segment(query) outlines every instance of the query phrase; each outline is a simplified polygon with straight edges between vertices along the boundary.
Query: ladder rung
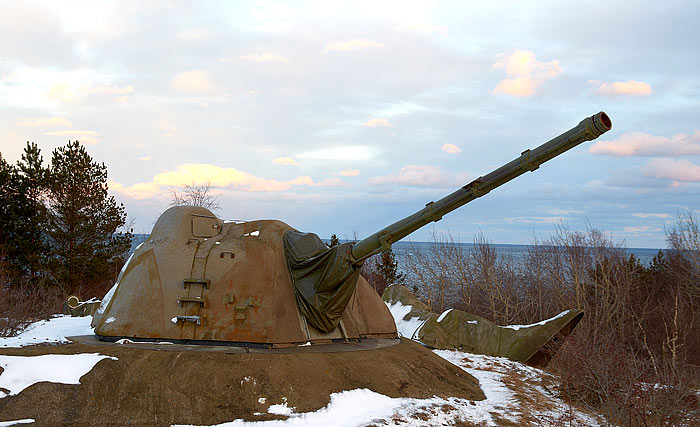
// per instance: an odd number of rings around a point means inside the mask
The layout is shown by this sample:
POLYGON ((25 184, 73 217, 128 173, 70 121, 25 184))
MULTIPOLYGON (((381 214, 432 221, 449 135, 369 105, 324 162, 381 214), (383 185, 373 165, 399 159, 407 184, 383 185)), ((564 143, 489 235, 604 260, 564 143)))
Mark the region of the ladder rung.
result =
POLYGON ((184 279, 183 282, 185 289, 188 285, 197 284, 198 284, 203 286, 207 288, 209 288, 210 284, 210 280, 208 279, 198 279, 191 278, 187 279, 184 279))
POLYGON ((204 304, 204 300, 200 297, 181 297, 177 302, 181 307, 186 303, 199 303, 203 308, 204 304))

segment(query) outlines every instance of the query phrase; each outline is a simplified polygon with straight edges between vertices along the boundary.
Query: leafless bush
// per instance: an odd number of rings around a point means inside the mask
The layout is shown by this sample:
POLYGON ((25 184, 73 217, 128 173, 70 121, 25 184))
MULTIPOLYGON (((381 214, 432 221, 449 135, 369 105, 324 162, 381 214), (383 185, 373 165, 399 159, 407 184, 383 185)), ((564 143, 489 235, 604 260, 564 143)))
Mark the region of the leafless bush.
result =
MULTIPOLYGON (((51 283, 49 278, 36 276, 35 277, 11 275, 10 270, 6 268, 4 256, 0 252, 0 337, 14 336, 20 332, 29 324, 35 321, 48 318, 55 314, 61 314, 64 310, 64 304, 69 295, 60 287, 51 283)), ((112 282, 108 280, 98 282, 81 284, 76 290, 79 298, 85 300, 90 298, 103 296, 110 287, 112 282)))
POLYGON ((700 296, 700 227, 693 211, 691 209, 678 213, 676 223, 671 229, 667 231, 667 241, 670 248, 673 249, 680 262, 678 266, 683 274, 679 275, 679 278, 687 289, 687 291, 695 296, 700 296))
POLYGON ((65 296, 55 287, 48 287, 27 282, 15 283, 9 282, 4 266, 0 265, 0 314, 0 337, 13 336, 20 332, 30 323, 37 320, 50 317, 53 313, 61 313, 65 296))
POLYGON ((194 182, 190 185, 185 185, 181 193, 178 193, 176 189, 172 188, 170 189, 171 201, 170 206, 198 206, 213 210, 220 210, 219 197, 211 193, 211 181, 200 184, 195 184, 194 182))
POLYGON ((585 232, 571 231, 563 225, 556 226, 550 239, 534 242, 523 261, 517 264, 510 255, 501 253, 480 234, 472 247, 456 244, 450 236, 434 236, 427 253, 414 247, 406 261, 413 285, 419 287, 419 296, 437 312, 452 307, 485 317, 500 324, 537 322, 571 308, 584 309, 585 317, 548 368, 561 378, 560 387, 563 396, 605 416, 612 425, 700 425, 700 299, 697 292, 699 287, 700 235, 697 222, 690 212, 679 215, 677 225, 668 232, 670 251, 659 253, 648 266, 642 264, 609 236, 589 226, 585 232))
POLYGON ((437 312, 442 312, 455 301, 455 294, 458 288, 459 270, 464 265, 460 250, 452 241, 434 233, 428 254, 422 253, 420 249, 412 245, 410 255, 406 257, 406 264, 415 286, 420 292, 420 296, 431 309, 437 312))

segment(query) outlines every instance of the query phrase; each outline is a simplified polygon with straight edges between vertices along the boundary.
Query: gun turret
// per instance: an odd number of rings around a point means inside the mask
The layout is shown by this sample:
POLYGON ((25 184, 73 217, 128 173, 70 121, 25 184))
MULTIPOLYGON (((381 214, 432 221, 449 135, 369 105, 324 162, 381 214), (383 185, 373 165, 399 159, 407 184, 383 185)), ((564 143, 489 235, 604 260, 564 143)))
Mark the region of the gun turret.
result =
POLYGON ((610 118, 603 111, 595 115, 584 119, 578 125, 534 149, 523 151, 519 157, 491 172, 474 180, 458 190, 435 202, 431 201, 421 210, 407 217, 392 224, 378 232, 356 243, 352 248, 351 255, 355 264, 360 264, 368 257, 386 250, 390 249, 391 245, 431 222, 439 221, 446 214, 488 193, 494 189, 529 171, 534 171, 543 163, 586 141, 594 140, 611 129, 612 125, 610 118))

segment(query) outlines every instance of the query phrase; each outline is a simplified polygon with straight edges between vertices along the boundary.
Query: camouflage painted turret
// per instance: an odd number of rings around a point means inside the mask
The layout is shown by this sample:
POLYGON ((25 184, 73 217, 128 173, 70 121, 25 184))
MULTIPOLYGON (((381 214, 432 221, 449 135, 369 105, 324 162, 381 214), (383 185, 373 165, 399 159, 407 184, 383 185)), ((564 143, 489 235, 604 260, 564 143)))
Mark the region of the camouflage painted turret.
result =
POLYGON ((420 211, 355 244, 349 242, 329 249, 316 234, 299 232, 283 222, 272 220, 241 222, 222 221, 205 208, 188 206, 170 207, 157 221, 150 236, 134 253, 95 313, 92 324, 100 339, 115 340, 122 338, 200 343, 220 343, 251 346, 279 347, 372 339, 396 338, 397 333, 393 318, 381 298, 359 273, 359 267, 366 258, 389 248, 394 243, 412 232, 526 172, 535 170, 544 162, 585 141, 594 139, 611 128, 610 119, 602 112, 581 121, 579 125, 535 149, 524 151, 518 158, 437 201, 429 203, 420 211))

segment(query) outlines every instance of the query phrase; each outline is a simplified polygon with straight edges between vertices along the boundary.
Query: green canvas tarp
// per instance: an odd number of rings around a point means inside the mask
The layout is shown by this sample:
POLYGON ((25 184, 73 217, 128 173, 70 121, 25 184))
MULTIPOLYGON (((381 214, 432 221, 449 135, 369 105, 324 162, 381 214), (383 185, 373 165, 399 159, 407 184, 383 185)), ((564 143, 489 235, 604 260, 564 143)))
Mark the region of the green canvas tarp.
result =
POLYGON ((329 249, 316 234, 299 232, 292 229, 285 234, 284 243, 286 257, 293 284, 298 307, 309 323, 323 332, 332 332, 337 326, 345 309, 355 290, 359 276, 359 267, 349 264, 347 255, 352 247, 351 243, 341 244, 329 249))
POLYGON ((385 291, 383 298, 393 313, 407 313, 400 319, 396 319, 398 329, 401 330, 399 322, 410 322, 417 327, 409 337, 429 347, 440 349, 457 349, 468 352, 502 357, 536 366, 545 366, 562 345, 564 340, 583 317, 583 310, 567 310, 552 318, 535 324, 500 326, 483 318, 459 310, 451 309, 439 315, 430 311, 429 307, 416 298, 408 289, 399 285, 392 285, 385 291))

